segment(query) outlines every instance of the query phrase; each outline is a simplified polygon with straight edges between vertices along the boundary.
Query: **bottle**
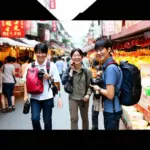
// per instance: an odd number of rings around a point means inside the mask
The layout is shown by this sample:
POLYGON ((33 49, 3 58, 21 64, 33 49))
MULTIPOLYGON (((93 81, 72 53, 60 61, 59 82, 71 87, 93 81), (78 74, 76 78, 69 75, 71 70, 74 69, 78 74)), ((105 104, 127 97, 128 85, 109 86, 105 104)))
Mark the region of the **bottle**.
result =
POLYGON ((30 102, 27 100, 24 105, 23 112, 23 114, 28 114, 30 110, 30 102))

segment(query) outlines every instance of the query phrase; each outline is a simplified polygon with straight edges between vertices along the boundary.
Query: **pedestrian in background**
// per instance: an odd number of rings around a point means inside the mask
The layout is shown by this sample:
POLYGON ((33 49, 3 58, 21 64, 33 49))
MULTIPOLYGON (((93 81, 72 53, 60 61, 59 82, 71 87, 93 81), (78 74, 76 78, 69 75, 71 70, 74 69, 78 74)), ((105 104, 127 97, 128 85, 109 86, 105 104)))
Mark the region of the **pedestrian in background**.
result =
POLYGON ((61 56, 58 56, 58 59, 55 64, 56 64, 57 68, 58 69, 61 80, 62 80, 62 76, 64 67, 64 63, 61 58, 61 56))
POLYGON ((8 102, 8 111, 11 112, 12 110, 16 110, 15 109, 14 101, 12 101, 12 98, 15 85, 16 80, 15 79, 15 68, 13 64, 12 63, 12 58, 13 57, 10 56, 6 57, 6 64, 3 65, 3 93, 6 98, 7 98, 8 102))
POLYGON ((83 60, 82 61, 85 68, 90 68, 90 63, 88 58, 87 57, 87 52, 84 52, 83 55, 83 60))

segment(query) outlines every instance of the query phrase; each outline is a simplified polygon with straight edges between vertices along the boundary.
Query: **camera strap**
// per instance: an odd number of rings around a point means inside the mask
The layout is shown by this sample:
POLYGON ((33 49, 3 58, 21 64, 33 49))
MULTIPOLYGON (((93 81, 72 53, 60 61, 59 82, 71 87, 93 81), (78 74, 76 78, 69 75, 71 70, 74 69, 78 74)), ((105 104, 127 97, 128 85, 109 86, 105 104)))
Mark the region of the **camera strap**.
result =
MULTIPOLYGON (((47 72, 49 75, 50 69, 50 61, 47 61, 46 66, 47 72)), ((48 78, 47 82, 48 80, 48 86, 49 84, 48 92, 51 86, 51 84, 48 78)))

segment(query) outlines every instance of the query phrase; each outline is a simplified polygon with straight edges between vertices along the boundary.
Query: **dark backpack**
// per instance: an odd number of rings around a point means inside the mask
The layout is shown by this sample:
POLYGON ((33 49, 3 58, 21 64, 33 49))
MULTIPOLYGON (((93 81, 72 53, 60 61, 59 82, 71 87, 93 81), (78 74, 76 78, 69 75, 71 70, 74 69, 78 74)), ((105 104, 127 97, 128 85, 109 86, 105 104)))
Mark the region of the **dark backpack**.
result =
POLYGON ((116 89, 115 93, 118 95, 120 102, 121 105, 130 106, 137 104, 139 102, 141 95, 142 88, 141 83, 141 77, 140 70, 134 65, 127 62, 129 61, 121 61, 119 66, 114 60, 109 63, 108 64, 104 69, 105 70, 109 65, 114 64, 121 68, 123 74, 123 78, 121 86, 121 89, 116 89))

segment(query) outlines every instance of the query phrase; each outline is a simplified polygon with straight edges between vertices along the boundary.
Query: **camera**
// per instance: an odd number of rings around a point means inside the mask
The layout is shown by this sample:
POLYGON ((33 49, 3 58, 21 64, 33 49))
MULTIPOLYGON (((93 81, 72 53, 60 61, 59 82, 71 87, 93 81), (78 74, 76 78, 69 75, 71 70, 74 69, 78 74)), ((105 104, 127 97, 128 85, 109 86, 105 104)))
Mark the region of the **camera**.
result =
POLYGON ((43 79, 43 77, 45 73, 44 69, 40 69, 38 73, 38 77, 39 79, 43 79))
POLYGON ((100 78, 94 78, 90 79, 91 85, 98 85, 99 87, 103 87, 104 83, 103 79, 101 78, 103 77, 98 77, 100 78))
MULTIPOLYGON (((97 85, 102 88, 104 86, 104 82, 102 78, 103 77, 97 77, 99 78, 94 78, 90 79, 91 85, 97 85)), ((96 99, 100 99, 100 96, 102 96, 98 91, 94 91, 94 96, 96 99)))

